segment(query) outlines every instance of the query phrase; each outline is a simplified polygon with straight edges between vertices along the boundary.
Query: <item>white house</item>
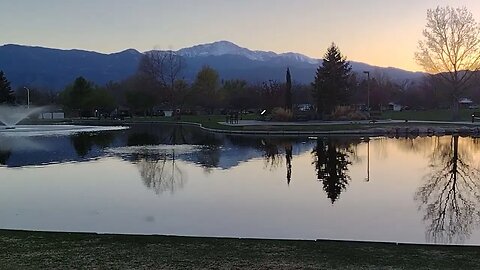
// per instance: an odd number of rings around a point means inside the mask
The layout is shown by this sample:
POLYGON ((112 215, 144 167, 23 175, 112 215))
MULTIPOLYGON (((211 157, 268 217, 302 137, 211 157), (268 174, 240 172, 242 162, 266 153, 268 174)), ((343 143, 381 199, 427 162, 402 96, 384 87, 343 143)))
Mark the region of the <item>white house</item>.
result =
POLYGON ((399 104, 392 102, 391 101, 388 105, 390 110, 395 111, 401 111, 403 108, 403 106, 399 104))
POLYGON ((64 112, 58 111, 56 112, 47 112, 41 113, 41 119, 64 119, 65 117, 65 116, 64 112))

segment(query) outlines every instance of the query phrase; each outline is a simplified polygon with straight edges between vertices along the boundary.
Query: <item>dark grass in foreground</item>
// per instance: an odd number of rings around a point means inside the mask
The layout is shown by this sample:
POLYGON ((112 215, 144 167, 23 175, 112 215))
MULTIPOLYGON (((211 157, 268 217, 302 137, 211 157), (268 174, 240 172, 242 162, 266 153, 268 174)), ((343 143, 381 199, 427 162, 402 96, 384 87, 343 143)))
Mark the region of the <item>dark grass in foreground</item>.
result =
POLYGON ((392 244, 326 241, 293 241, 202 238, 154 236, 97 235, 93 234, 30 232, 2 230, 0 234, 0 269, 82 269, 101 268, 128 269, 233 269, 368 269, 478 269, 480 262, 480 248, 474 247, 399 245, 392 244))

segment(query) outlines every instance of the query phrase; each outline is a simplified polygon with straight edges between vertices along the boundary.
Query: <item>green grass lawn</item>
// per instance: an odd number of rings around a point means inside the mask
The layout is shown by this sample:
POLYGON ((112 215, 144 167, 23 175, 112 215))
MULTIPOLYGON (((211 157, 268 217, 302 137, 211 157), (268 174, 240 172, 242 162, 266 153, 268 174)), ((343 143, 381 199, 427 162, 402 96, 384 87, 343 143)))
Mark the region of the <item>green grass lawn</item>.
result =
POLYGON ((148 236, 104 235, 69 233, 55 233, 10 231, 0 230, 0 269, 156 269, 477 269, 480 264, 480 248, 476 247, 402 245, 376 243, 325 241, 294 241, 200 238, 182 237, 148 236))
MULTIPOLYGON (((357 130, 381 127, 388 127, 394 125, 410 126, 415 124, 406 123, 362 124, 351 124, 348 120, 345 124, 327 125, 311 125, 279 126, 267 121, 263 125, 255 126, 234 126, 224 125, 218 122, 225 122, 227 116, 223 115, 183 115, 179 121, 171 117, 140 117, 128 118, 124 120, 98 119, 76 119, 54 120, 53 121, 45 120, 29 121, 32 123, 50 123, 67 122, 76 124, 95 125, 104 125, 155 122, 164 123, 193 123, 200 124, 204 127, 218 130, 233 131, 293 131, 302 132, 317 131, 321 132, 326 131, 338 131, 357 130)), ((450 110, 429 110, 425 111, 405 111, 399 112, 387 111, 382 113, 381 118, 384 119, 403 120, 444 121, 450 121, 452 114, 450 110)), ((471 121, 471 114, 476 110, 460 110, 460 121, 471 121)), ((254 120, 258 118, 258 115, 252 114, 242 116, 242 120, 254 120)))
MULTIPOLYGON (((347 120, 345 124, 327 125, 297 125, 293 126, 275 125, 267 120, 264 125, 254 126, 233 126, 223 125, 218 122, 225 122, 225 116, 221 115, 204 115, 202 116, 182 116, 180 121, 201 124, 203 127, 222 130, 264 131, 307 131, 342 131, 366 129, 372 128, 396 126, 400 125, 405 126, 418 126, 418 124, 410 123, 386 123, 380 124, 376 123, 360 124, 352 124, 347 120)), ((383 112, 382 119, 404 120, 443 121, 451 121, 451 111, 447 110, 432 110, 430 111, 416 111, 388 112, 383 112)), ((147 117, 145 118, 133 118, 132 120, 137 122, 148 121, 155 121, 173 123, 180 122, 170 117, 147 117)), ((470 121, 473 110, 461 110, 459 121, 470 121)), ((242 120, 254 120, 258 117, 252 114, 244 116, 242 120)))
MULTIPOLYGON (((452 111, 447 109, 437 110, 433 110, 417 111, 411 110, 398 112, 388 111, 382 113, 382 118, 386 119, 401 120, 416 120, 429 121, 427 120, 434 121, 452 121, 452 111)), ((458 121, 471 121, 471 117, 472 113, 478 111, 478 110, 461 109, 459 113, 459 117, 458 121)))
MULTIPOLYGON (((382 112, 381 117, 383 119, 404 120, 441 121, 452 121, 452 112, 448 109, 439 109, 437 110, 431 110, 417 111, 411 110, 398 112, 390 111, 386 111, 382 112)), ((180 121, 187 122, 200 123, 207 127, 218 127, 229 128, 217 123, 220 122, 225 122, 226 116, 224 115, 183 115, 180 121)), ((170 117, 136 117, 131 120, 140 121, 153 121, 176 122, 178 121, 170 117)), ((478 110, 461 109, 458 121, 470 121, 472 113, 478 110)), ((254 120, 258 119, 258 115, 252 114, 243 115, 242 120, 254 120)), ((264 123, 268 125, 268 120, 264 123)), ((235 127, 230 127, 230 128, 235 129, 235 127)))

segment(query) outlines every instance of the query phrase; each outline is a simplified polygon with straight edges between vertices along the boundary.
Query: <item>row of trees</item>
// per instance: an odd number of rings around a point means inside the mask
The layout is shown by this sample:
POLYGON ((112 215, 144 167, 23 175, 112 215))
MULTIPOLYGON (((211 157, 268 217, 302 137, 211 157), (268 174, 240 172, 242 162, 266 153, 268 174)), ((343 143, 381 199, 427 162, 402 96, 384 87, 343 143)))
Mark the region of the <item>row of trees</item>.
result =
MULTIPOLYGON (((139 73, 122 82, 108 84, 102 87, 97 86, 82 77, 78 78, 59 95, 53 92, 30 87, 30 100, 35 105, 61 104, 67 110, 78 112, 82 115, 93 115, 96 110, 102 113, 108 113, 119 107, 128 107, 131 111, 140 115, 150 115, 161 109, 204 110, 211 113, 223 110, 271 110, 276 107, 292 109, 294 104, 315 104, 321 114, 328 114, 336 105, 366 104, 369 91, 371 108, 378 108, 393 101, 414 108, 428 108, 449 107, 451 100, 448 86, 433 77, 418 83, 406 82, 401 84, 394 82, 380 73, 372 73, 372 79, 368 82, 363 74, 358 75, 352 72, 341 74, 343 81, 322 75, 329 73, 328 68, 336 69, 335 65, 343 67, 344 71, 349 71, 348 63, 340 56, 338 48, 334 44, 329 50, 328 54, 341 61, 325 61, 325 67, 322 65, 317 72, 317 76, 313 85, 304 85, 292 83, 291 70, 287 70, 285 83, 274 81, 266 81, 262 83, 250 84, 243 80, 232 80, 222 81, 216 71, 209 67, 204 67, 197 75, 195 81, 189 83, 182 79, 176 79, 173 85, 174 89, 169 95, 167 87, 157 87, 139 73), (342 91, 338 91, 336 83, 342 84, 342 91), (175 96, 175 101, 171 102, 173 96, 175 96)), ((12 103, 27 104, 27 92, 22 87, 13 92, 8 81, 3 74, 0 89, 0 103, 12 103)), ((464 92, 474 100, 480 100, 480 94, 473 90, 464 92)), ((471 82, 479 82, 475 77, 471 82)))
POLYGON ((133 76, 124 81, 117 83, 110 83, 103 87, 97 87, 82 77, 76 79, 74 83, 63 91, 60 96, 60 100, 67 109, 74 110, 91 111, 95 109, 102 110, 112 107, 127 107, 133 112, 139 115, 153 115, 162 110, 180 109, 184 111, 203 111, 208 114, 229 110, 240 111, 265 109, 270 110, 276 107, 292 108, 294 103, 310 103, 311 99, 310 95, 311 87, 304 85, 293 85, 291 78, 287 84, 271 80, 255 84, 250 84, 244 80, 221 80, 217 70, 205 65, 197 74, 194 81, 190 83, 180 77, 173 80, 164 81, 162 72, 155 72, 151 64, 145 64, 149 56, 156 62, 158 58, 147 55, 141 62, 138 72, 133 76))

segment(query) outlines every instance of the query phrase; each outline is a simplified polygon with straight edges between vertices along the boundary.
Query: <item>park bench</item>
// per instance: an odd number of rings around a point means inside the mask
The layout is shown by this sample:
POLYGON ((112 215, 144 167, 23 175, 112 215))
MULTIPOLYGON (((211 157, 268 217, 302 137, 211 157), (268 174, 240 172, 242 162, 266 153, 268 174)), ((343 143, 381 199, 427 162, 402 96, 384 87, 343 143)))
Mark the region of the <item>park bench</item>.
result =
POLYGON ((471 120, 473 124, 475 121, 475 120, 479 120, 480 118, 480 112, 473 112, 471 116, 471 120))

